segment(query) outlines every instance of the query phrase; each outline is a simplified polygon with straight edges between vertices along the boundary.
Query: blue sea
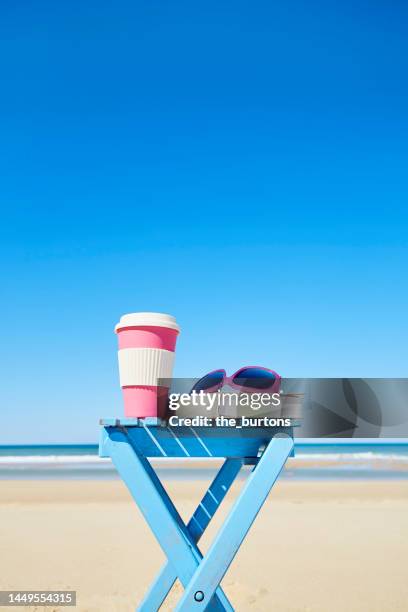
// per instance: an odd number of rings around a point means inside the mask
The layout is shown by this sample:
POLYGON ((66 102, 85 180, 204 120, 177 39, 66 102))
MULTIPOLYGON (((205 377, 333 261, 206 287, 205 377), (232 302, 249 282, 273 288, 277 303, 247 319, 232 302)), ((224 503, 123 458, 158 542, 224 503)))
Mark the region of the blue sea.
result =
MULTIPOLYGON (((397 480, 408 479, 408 441, 394 442, 330 442, 326 440, 321 442, 302 441, 296 442, 296 456, 288 461, 282 475, 283 479, 292 480, 340 479, 347 480, 352 479, 373 480, 392 479, 397 480)), ((119 478, 110 460, 98 458, 98 446, 94 444, 78 445, 10 445, 0 446, 0 479, 7 480, 22 479, 76 479, 81 480, 86 479, 109 480, 119 478)), ((176 460, 158 459, 154 461, 160 477, 171 480, 198 480, 211 478, 215 472, 217 464, 215 460, 176 460)))

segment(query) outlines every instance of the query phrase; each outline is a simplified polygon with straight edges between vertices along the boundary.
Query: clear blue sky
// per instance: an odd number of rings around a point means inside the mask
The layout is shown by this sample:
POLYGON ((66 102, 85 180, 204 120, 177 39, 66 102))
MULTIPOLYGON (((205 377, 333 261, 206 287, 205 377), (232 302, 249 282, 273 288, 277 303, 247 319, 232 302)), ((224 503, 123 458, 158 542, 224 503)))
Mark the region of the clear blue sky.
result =
POLYGON ((43 2, 3 3, 0 10, 1 97, 1 228, 1 443, 97 441, 98 418, 122 413, 117 373, 115 323, 124 312, 151 310, 173 313, 182 325, 174 374, 197 376, 220 366, 232 371, 245 364, 264 364, 287 376, 407 376, 408 67, 407 4, 378 1, 295 2, 43 2))

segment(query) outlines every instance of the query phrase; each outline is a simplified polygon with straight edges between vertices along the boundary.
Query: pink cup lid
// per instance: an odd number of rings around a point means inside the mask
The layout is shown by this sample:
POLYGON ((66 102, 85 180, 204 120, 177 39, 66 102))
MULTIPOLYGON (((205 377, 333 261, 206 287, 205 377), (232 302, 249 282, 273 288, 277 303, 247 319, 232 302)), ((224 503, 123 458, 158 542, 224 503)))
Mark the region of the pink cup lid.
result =
POLYGON ((124 328, 133 327, 163 327, 175 330, 180 333, 180 329, 174 316, 162 313, 146 312, 141 312, 137 313, 131 313, 122 315, 119 322, 115 327, 115 333, 124 328))

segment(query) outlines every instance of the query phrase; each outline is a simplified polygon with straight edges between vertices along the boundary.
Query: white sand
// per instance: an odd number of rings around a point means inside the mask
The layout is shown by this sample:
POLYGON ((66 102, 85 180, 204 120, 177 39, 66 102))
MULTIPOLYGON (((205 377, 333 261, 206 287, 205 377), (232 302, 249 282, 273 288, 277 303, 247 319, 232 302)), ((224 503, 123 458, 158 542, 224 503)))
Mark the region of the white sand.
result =
MULTIPOLYGON (((291 611, 351 612, 408 611, 408 482, 332 482, 296 483, 280 482, 274 489, 224 580, 223 585, 237 611, 291 611)), ((163 555, 128 493, 121 482, 86 482, 2 481, 0 491, 0 589, 71 589, 77 591, 78 611, 133 611, 163 561, 163 555)), ((175 483, 168 484, 186 520, 207 483, 175 483)), ((221 510, 202 542, 205 549, 231 502, 227 498, 225 507, 221 510)), ((178 586, 164 610, 172 609, 181 590, 178 586)), ((74 609, 50 607, 46 610, 74 609)), ((45 610, 33 607, 20 610, 45 610)))

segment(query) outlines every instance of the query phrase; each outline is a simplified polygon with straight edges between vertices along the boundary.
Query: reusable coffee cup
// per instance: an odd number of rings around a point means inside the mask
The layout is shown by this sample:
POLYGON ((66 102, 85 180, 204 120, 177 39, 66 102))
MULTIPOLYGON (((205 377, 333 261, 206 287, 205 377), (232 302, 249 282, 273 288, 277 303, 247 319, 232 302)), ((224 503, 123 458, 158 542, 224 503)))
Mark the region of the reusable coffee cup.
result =
POLYGON ((115 328, 118 338, 119 349, 118 354, 120 383, 123 395, 125 417, 164 417, 167 409, 168 395, 168 386, 160 386, 159 382, 162 378, 167 381, 172 378, 176 342, 180 329, 174 317, 167 314, 147 312, 124 314, 115 328))

